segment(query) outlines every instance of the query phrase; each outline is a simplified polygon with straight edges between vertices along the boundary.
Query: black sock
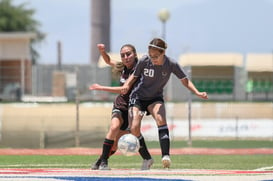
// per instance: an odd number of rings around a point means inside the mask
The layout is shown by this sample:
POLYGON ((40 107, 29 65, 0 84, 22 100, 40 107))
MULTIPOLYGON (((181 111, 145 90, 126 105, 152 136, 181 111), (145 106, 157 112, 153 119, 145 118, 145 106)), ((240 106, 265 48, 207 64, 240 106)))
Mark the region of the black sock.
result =
POLYGON ((139 152, 142 158, 147 160, 152 158, 151 157, 151 156, 148 150, 143 136, 141 135, 142 136, 138 137, 140 143, 140 147, 139 152))
POLYGON ((115 150, 111 150, 109 154, 109 157, 115 153, 117 151, 115 150))
POLYGON ((101 158, 103 160, 108 160, 111 150, 112 147, 114 143, 114 140, 110 140, 105 138, 103 145, 103 148, 101 158))
POLYGON ((166 125, 162 125, 164 126, 160 126, 158 127, 159 139, 162 155, 162 156, 167 155, 169 155, 170 145, 169 133, 168 126, 166 125))

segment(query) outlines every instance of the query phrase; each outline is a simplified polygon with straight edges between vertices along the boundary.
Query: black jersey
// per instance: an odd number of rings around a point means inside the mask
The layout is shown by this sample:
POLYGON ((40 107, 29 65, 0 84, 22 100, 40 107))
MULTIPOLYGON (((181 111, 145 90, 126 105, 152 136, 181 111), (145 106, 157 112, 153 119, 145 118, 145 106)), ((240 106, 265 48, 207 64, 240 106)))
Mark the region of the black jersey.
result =
MULTIPOLYGON (((117 96, 114 102, 114 107, 121 110, 128 110, 129 95, 130 95, 132 89, 129 90, 127 94, 121 94, 117 96)), ((126 81, 130 75, 134 72, 136 63, 135 63, 134 67, 131 69, 127 69, 125 66, 121 74, 120 79, 120 86, 122 86, 126 81)))
POLYGON ((186 77, 186 75, 183 70, 179 65, 178 63, 166 56, 164 56, 164 61, 163 65, 153 65, 149 57, 147 56, 143 56, 139 61, 135 69, 134 76, 139 78, 139 82, 135 84, 134 88, 133 88, 131 97, 143 100, 149 100, 153 99, 157 97, 162 97, 163 99, 163 89, 164 87, 167 83, 170 77, 171 73, 174 73, 177 77, 178 79, 182 79, 186 77))

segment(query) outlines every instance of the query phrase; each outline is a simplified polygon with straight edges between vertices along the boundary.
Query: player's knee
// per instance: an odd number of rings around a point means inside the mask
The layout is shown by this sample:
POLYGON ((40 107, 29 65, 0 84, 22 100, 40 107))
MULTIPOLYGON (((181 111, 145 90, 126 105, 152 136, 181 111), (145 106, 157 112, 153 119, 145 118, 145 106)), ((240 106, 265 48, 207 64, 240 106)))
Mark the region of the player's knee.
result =
POLYGON ((161 118, 161 117, 157 119, 156 120, 157 126, 167 125, 166 124, 166 120, 161 118))
POLYGON ((117 124, 112 124, 110 128, 112 132, 116 132, 119 131, 121 125, 117 124))

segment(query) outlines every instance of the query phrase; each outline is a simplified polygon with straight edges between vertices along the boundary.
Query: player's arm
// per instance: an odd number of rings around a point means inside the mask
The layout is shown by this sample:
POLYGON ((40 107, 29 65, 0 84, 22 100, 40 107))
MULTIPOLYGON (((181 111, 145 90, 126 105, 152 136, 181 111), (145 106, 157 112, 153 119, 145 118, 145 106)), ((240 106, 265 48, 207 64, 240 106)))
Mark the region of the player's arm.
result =
POLYGON ((123 84, 121 92, 122 94, 126 94, 130 89, 133 85, 137 79, 136 75, 135 77, 134 74, 131 74, 124 84, 123 84))
POLYGON ((192 82, 192 81, 187 78, 183 78, 182 80, 181 78, 181 83, 187 88, 194 93, 194 94, 203 99, 208 99, 208 96, 206 92, 199 92, 198 90, 192 82))
POLYGON ((116 61, 112 60, 108 54, 105 50, 105 45, 103 44, 97 44, 97 48, 98 48, 100 53, 103 58, 103 59, 105 62, 107 64, 113 67, 116 65, 116 61))
POLYGON ((117 87, 103 86, 99 84, 92 84, 89 88, 89 90, 97 90, 109 92, 113 93, 117 93, 120 94, 122 90, 122 87, 121 86, 117 87))

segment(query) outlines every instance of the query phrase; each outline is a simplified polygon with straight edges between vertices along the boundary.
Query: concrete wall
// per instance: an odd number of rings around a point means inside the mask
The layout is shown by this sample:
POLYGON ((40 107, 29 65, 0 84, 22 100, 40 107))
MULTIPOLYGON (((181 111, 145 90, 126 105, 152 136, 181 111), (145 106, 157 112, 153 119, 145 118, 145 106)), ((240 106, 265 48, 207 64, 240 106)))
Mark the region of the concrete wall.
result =
MULTIPOLYGON (((0 104, 0 146, 15 147, 37 148, 42 147, 48 148, 53 147, 75 147, 76 114, 76 104, 34 104, 0 104)), ((210 103, 192 102, 192 119, 200 120, 205 119, 253 119, 273 119, 273 103, 210 103)), ((82 103, 79 107, 79 116, 80 146, 89 146, 100 147, 110 124, 112 103, 82 103)), ((167 103, 166 107, 168 119, 187 119, 188 115, 188 103, 183 102, 181 103, 167 103)))

